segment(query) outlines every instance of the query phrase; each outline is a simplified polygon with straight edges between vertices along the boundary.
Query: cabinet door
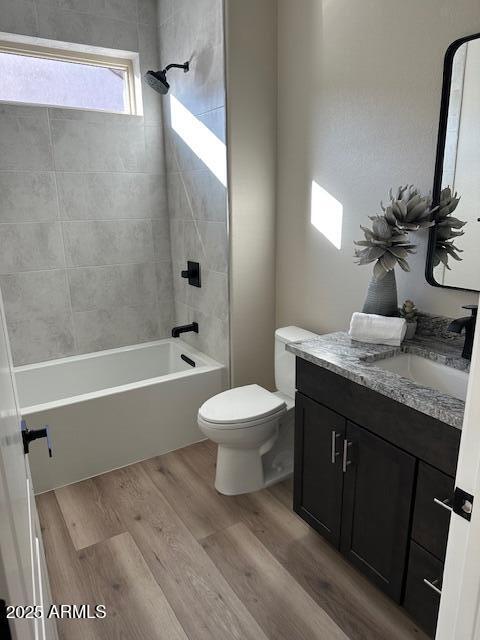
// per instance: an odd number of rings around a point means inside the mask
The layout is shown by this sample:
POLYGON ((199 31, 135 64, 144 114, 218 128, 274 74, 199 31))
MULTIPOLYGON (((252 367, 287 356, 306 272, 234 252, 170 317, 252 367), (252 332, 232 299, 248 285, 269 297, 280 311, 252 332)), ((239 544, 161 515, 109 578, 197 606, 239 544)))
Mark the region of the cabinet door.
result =
POLYGON ((334 545, 339 547, 343 475, 341 466, 342 458, 341 454, 346 424, 344 418, 304 396, 297 394, 296 401, 295 452, 294 491, 294 509, 300 516, 334 545))
POLYGON ((375 584, 398 602, 401 598, 405 566, 416 461, 413 457, 357 425, 347 423, 344 483, 342 519, 341 550, 349 560, 371 579, 375 584))

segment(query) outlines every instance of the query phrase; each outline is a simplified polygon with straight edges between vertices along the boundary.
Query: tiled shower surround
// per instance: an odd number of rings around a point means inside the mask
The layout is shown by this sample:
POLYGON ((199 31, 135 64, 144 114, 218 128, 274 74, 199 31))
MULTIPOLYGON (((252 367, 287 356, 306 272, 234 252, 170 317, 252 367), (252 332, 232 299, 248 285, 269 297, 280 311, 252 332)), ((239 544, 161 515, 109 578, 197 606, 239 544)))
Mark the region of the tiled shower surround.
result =
POLYGON ((184 334, 185 341, 226 364, 229 357, 227 202, 225 186, 191 149, 171 125, 171 96, 178 100, 200 126, 205 126, 225 145, 225 91, 224 68, 223 17, 222 0, 159 0, 159 37, 161 66, 169 63, 190 61, 190 71, 186 74, 180 71, 169 73, 170 92, 164 99, 164 117, 166 160, 175 306, 176 319, 178 323, 197 321, 200 327, 199 334, 184 334), (176 277, 187 260, 199 260, 202 270, 202 289, 197 289, 187 285, 186 281, 176 277))
MULTIPOLYGON (((178 219, 175 192, 169 189, 174 203, 169 217, 161 97, 144 85, 143 89, 144 117, 66 109, 0 104, 0 277, 14 359, 17 365, 147 341, 169 336, 175 319, 184 320, 173 291, 185 283, 179 278, 180 255, 174 251, 174 274, 172 278, 172 246, 180 244, 169 221, 178 219)), ((142 71, 159 66, 156 0, 106 0, 97 3, 90 0, 0 0, 0 30, 139 52, 142 71)), ((226 235, 208 226, 203 232, 203 245, 210 258, 204 273, 205 288, 189 294, 189 310, 198 309, 198 313, 215 310, 218 316, 196 318, 203 329, 198 346, 209 355, 226 359, 225 330, 219 318, 226 318, 226 285, 224 291, 225 305, 220 304, 215 268, 226 277, 226 235)), ((208 176, 193 172, 191 178, 205 179, 195 193, 206 220, 219 207, 216 189, 201 190, 208 176)), ((190 233, 193 260, 196 235, 190 233)))
POLYGON ((22 364, 144 341, 168 335, 172 320, 172 287, 168 216, 165 196, 163 152, 157 141, 162 138, 159 124, 146 125, 143 118, 84 111, 3 105, 0 109, 0 139, 3 152, 0 157, 0 277, 15 364, 22 364))

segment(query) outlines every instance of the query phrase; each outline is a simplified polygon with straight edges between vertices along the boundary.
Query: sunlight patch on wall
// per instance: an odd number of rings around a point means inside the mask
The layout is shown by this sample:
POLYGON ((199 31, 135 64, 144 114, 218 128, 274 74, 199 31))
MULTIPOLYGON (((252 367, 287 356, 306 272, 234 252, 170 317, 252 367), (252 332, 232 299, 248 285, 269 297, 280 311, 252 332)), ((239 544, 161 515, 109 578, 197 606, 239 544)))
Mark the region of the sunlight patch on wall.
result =
POLYGON ((217 178, 223 186, 227 187, 227 170, 226 145, 206 126, 185 107, 178 99, 171 95, 170 100, 171 125, 173 129, 197 156, 210 170, 217 178))
POLYGON ((315 181, 312 181, 311 200, 311 224, 335 246, 339 250, 341 249, 342 237, 343 209, 343 205, 315 181))

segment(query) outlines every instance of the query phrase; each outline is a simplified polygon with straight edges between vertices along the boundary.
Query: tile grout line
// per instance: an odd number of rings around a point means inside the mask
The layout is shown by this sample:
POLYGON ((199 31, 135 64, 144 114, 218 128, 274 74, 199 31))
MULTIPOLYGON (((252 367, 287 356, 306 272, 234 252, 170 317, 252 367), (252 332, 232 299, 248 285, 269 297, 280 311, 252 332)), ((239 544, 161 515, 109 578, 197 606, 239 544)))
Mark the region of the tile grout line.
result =
POLYGON ((62 271, 73 271, 81 269, 100 269, 112 267, 120 267, 124 266, 126 267, 133 266, 165 264, 171 262, 167 259, 154 259, 145 261, 137 262, 137 261, 117 263, 99 264, 77 265, 61 267, 31 269, 20 271, 0 273, 0 277, 9 276, 14 276, 33 273, 40 273, 62 271))
MULTIPOLYGON (((154 297, 157 307, 157 311, 158 315, 155 319, 157 324, 157 332, 159 336, 163 333, 165 321, 160 318, 160 306, 162 303, 159 293, 160 287, 160 282, 156 267, 154 275, 156 285, 154 297)), ((167 212, 166 221, 168 227, 170 262, 173 274, 173 268, 171 256, 170 219, 168 205, 168 197, 167 178, 165 177, 163 184, 167 212)), ((150 233, 152 240, 152 246, 154 258, 158 257, 156 237, 154 230, 153 217, 150 223, 150 233)), ((147 158, 147 130, 144 121, 143 132, 143 136, 145 155, 147 158)), ((162 142, 164 138, 163 121, 163 116, 159 128, 162 133, 162 142)), ((165 154, 165 150, 163 147, 162 161, 163 159, 163 168, 166 169, 165 154)), ((140 49, 140 28, 137 20, 137 28, 139 47, 140 49)), ((174 297, 173 282, 173 275, 170 288, 174 297)), ((156 31, 157 41, 157 48, 156 53, 159 57, 158 44, 158 35, 156 31)), ((137 1, 137 19, 138 17, 138 0, 137 1)))
POLYGON ((64 273, 67 297, 68 301, 68 307, 70 314, 70 318, 72 333, 74 354, 78 356, 78 342, 74 318, 73 304, 72 301, 70 285, 70 280, 67 269, 67 262, 65 242, 65 237, 63 225, 60 214, 60 199, 56 171, 55 152, 50 115, 47 110, 47 119, 51 152, 52 156, 53 174, 55 188, 57 212, 57 220, 59 221, 64 263, 64 273))
MULTIPOLYGON (((180 178, 182 185, 188 204, 190 211, 192 215, 192 221, 195 227, 195 231, 198 237, 201 247, 203 254, 204 259, 206 264, 208 263, 206 249, 202 239, 196 219, 192 203, 185 182, 184 178, 182 173, 180 171, 180 178)), ((183 232, 184 252, 185 250, 185 222, 191 222, 188 220, 183 222, 183 232)))
MULTIPOLYGON (((138 222, 168 222, 161 217, 147 217, 101 218, 93 218, 77 219, 63 218, 57 215, 57 217, 45 220, 34 220, 12 221, 0 221, 0 225, 18 225, 49 224, 53 224, 57 222, 74 223, 84 224, 93 223, 138 222)), ((217 224, 224 224, 222 223, 214 223, 217 224)))
POLYGON ((35 18, 35 28, 37 37, 41 36, 40 35, 39 15, 38 11, 37 0, 33 0, 32 5, 33 3, 33 7, 35 18))
MULTIPOLYGON (((12 169, 5 168, 0 170, 0 175, 12 173, 25 174, 25 173, 32 174, 40 173, 41 174, 49 174, 54 173, 72 175, 92 175, 103 174, 120 176, 131 175, 141 175, 155 177, 167 177, 167 171, 161 172, 135 171, 107 170, 64 170, 42 169, 22 169, 18 168, 12 169)), ((190 171, 190 173, 199 172, 205 172, 210 171, 207 169, 199 169, 190 171)))
MULTIPOLYGON (((176 314, 176 310, 174 277, 174 266, 172 246, 172 232, 169 189, 169 178, 166 171, 167 165, 167 146, 168 142, 164 114, 164 100, 160 100, 160 108, 163 153, 163 166, 165 170, 165 179, 163 183, 167 216, 169 246, 170 276, 170 283, 169 287, 172 295, 173 304, 171 310, 171 315, 172 323, 176 324, 175 318, 176 314)), ((159 64, 161 64, 160 57, 160 36, 157 24, 156 35, 157 49, 159 64)), ((159 290, 159 279, 156 272, 157 282, 157 293, 159 290)), ((157 23, 158 21, 158 5, 157 7, 157 23)), ((158 292, 156 297, 159 297, 158 292)))
MULTIPOLYGON (((177 307, 178 304, 182 304, 186 309, 189 317, 191 312, 197 310, 186 302, 182 302, 178 297, 174 281, 174 270, 173 249, 174 243, 172 240, 172 222, 174 218, 170 217, 170 241, 172 257, 172 275, 174 298, 174 308, 175 322, 179 322, 179 318, 175 317, 181 315, 180 311, 177 307)), ((167 128, 170 131, 165 131, 164 136, 164 148, 166 153, 167 145, 169 145, 171 153, 173 157, 175 165, 178 171, 178 175, 180 179, 184 193, 186 194, 186 188, 182 173, 178 156, 177 150, 169 133, 172 129, 171 125, 167 123, 167 128)), ((182 258, 182 262, 184 262, 186 258, 185 253, 185 220, 178 221, 181 225, 182 258)), ((188 196, 186 195, 189 208, 192 213, 193 213, 192 207, 188 196)), ((184 321, 188 322, 188 316, 184 321)), ((170 208, 169 210, 169 217, 170 215, 170 208)))

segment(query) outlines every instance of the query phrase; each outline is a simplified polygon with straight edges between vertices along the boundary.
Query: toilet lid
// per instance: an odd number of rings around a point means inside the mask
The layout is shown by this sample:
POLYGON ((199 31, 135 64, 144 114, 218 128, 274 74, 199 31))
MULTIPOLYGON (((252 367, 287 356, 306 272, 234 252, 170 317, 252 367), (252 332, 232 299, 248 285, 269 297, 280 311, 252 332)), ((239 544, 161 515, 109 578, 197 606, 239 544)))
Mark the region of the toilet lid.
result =
POLYGON ((199 416, 205 421, 216 424, 229 425, 233 428, 241 427, 243 423, 269 416, 274 414, 286 407, 285 401, 258 385, 255 384, 232 389, 219 394, 206 401, 199 409, 199 416))

